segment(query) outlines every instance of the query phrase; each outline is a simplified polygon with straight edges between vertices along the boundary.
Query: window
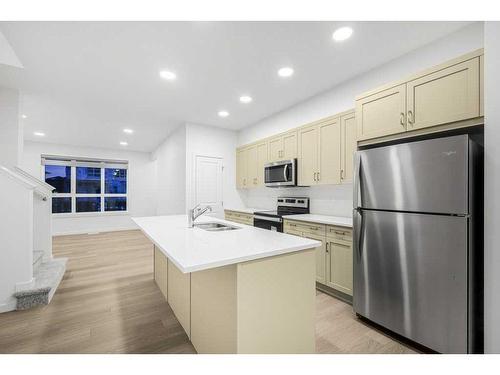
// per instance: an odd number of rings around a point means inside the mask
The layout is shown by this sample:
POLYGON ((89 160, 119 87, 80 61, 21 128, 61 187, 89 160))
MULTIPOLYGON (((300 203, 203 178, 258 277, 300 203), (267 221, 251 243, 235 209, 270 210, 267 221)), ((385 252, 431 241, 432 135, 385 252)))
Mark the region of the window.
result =
POLYGON ((42 160, 45 170, 45 181, 55 188, 52 201, 52 214, 69 213, 98 213, 122 211, 127 211, 128 162, 92 159, 70 158, 43 155, 42 160))

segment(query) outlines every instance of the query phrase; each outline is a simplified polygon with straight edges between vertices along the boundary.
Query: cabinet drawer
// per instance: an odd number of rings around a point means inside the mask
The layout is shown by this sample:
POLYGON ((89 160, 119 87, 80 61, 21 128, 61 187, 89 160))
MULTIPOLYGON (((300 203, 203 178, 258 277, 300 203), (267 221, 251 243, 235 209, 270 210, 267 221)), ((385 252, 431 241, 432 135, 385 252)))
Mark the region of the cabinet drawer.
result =
POLYGON ((348 242, 352 241, 352 229, 343 227, 339 227, 335 226, 327 225, 326 230, 326 234, 329 239, 335 239, 339 240, 348 241, 348 242))
POLYGON ((285 220, 285 231, 291 230, 292 231, 306 234, 310 234, 325 235, 325 225, 321 224, 312 223, 295 221, 285 220))

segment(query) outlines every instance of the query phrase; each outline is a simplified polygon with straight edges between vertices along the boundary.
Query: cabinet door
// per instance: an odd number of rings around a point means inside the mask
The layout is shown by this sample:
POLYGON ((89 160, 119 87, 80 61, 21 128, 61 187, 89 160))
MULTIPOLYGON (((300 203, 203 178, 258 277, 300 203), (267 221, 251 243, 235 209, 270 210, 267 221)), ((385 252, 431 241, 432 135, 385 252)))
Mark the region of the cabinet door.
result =
POLYGON ((358 140, 362 140, 400 133, 406 131, 406 84, 400 85, 357 100, 356 105, 356 111, 357 133, 358 140))
POLYGON ((317 184, 340 184, 341 154, 341 139, 340 122, 338 117, 330 122, 318 125, 318 141, 319 147, 317 184))
POLYGON ((268 161, 268 146, 267 142, 265 142, 257 145, 257 172, 256 176, 257 180, 256 186, 260 187, 264 186, 264 166, 268 161))
POLYGON ((348 295, 352 296, 353 282, 353 267, 352 258, 353 256, 351 243, 344 241, 329 241, 327 250, 328 254, 327 258, 329 263, 327 279, 327 285, 335 289, 348 295))
POLYGON ((304 128, 298 130, 299 138, 298 172, 298 184, 303 186, 316 185, 316 177, 318 169, 318 126, 311 126, 304 128))
POLYGON ((325 285, 327 281, 326 278, 326 241, 324 236, 318 236, 310 234, 304 234, 303 237, 319 241, 321 241, 321 245, 316 248, 316 281, 325 285))
POLYGON ((247 171, 247 176, 246 187, 252 188, 257 186, 258 170, 258 150, 257 145, 248 147, 246 151, 247 171))
POLYGON ((236 176, 237 182, 236 180, 237 188, 238 188, 242 189, 248 187, 246 186, 247 178, 247 154, 246 149, 239 149, 237 150, 236 159, 236 176))
POLYGON ((283 144, 282 153, 282 159, 286 160, 290 159, 297 158, 297 131, 292 131, 283 135, 282 146, 283 144))
POLYGON ((414 80, 407 83, 408 130, 423 128, 473 118, 479 116, 480 108, 480 84, 479 57, 478 57, 414 80))
POLYGON ((357 148, 356 135, 356 125, 355 114, 353 113, 341 117, 341 183, 351 183, 353 174, 353 155, 357 148))
POLYGON ((278 136, 269 140, 269 161, 272 162, 277 161, 282 159, 281 155, 282 151, 282 136, 278 136))

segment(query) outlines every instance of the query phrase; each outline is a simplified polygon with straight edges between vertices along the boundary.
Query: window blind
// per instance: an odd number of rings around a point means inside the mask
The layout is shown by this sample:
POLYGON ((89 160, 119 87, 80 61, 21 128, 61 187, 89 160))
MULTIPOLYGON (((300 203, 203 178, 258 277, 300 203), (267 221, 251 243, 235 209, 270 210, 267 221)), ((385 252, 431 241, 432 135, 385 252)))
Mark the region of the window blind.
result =
POLYGON ((41 155, 41 161, 42 165, 56 165, 81 167, 104 168, 128 169, 128 161, 124 160, 101 159, 81 157, 74 157, 51 155, 41 155))

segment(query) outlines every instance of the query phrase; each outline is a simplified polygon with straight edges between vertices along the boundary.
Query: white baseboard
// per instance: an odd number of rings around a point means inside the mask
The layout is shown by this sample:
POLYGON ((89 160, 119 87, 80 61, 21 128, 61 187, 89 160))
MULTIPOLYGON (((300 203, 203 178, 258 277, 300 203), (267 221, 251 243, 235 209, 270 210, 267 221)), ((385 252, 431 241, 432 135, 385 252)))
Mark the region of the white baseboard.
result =
POLYGON ((59 236, 73 235, 88 234, 93 234, 110 232, 121 231, 133 230, 140 229, 135 224, 130 226, 111 228, 105 228, 101 230, 90 229, 60 232, 55 232, 51 235, 54 237, 59 236))
POLYGON ((13 297, 12 297, 7 300, 2 302, 0 302, 0 313, 8 312, 11 311, 16 310, 17 300, 13 297))

